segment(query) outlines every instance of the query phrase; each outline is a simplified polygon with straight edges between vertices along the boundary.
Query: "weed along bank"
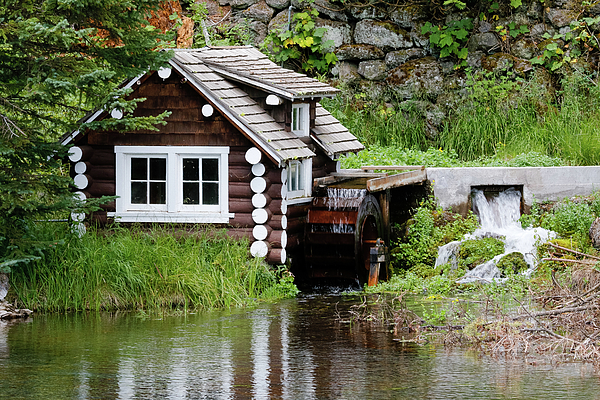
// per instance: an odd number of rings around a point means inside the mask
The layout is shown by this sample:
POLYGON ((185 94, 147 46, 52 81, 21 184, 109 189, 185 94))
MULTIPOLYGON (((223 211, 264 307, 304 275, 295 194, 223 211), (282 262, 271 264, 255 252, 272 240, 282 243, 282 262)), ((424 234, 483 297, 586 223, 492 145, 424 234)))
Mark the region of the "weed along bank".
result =
MULTIPOLYGON (((125 84, 131 91, 127 99, 146 99, 138 104, 133 116, 140 117, 170 112, 165 124, 154 130, 125 131, 93 130, 71 132, 62 138, 62 144, 70 145, 71 173, 80 198, 118 196, 114 202, 86 217, 86 222, 105 223, 112 220, 127 223, 209 224, 226 229, 231 236, 249 238, 251 255, 264 258, 271 264, 284 264, 295 258, 304 258, 305 221, 313 200, 313 179, 325 177, 339 169, 338 155, 361 151, 364 146, 318 102, 322 98, 336 96, 338 90, 326 84, 278 66, 252 46, 176 50, 167 67, 141 75, 125 84)), ((111 118, 117 123, 126 116, 121 109, 97 110, 82 121, 86 123, 111 118)))

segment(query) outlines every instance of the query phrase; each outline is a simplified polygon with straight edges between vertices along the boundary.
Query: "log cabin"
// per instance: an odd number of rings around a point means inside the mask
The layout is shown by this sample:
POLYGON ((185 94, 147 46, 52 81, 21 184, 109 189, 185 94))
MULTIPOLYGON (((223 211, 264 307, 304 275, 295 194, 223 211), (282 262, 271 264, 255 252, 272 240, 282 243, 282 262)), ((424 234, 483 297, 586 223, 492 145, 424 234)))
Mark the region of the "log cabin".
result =
MULTIPOLYGON (((157 131, 143 130, 124 132, 94 130, 69 132, 60 141, 70 147, 71 172, 78 197, 118 196, 116 201, 105 206, 103 210, 87 217, 89 221, 134 223, 214 224, 227 230, 231 236, 249 238, 251 255, 264 258, 271 264, 286 264, 289 256, 302 245, 306 216, 312 200, 313 179, 324 177, 339 169, 338 155, 363 150, 363 146, 343 125, 319 104, 320 99, 336 96, 339 90, 319 81, 276 65, 252 46, 192 49, 176 49, 168 67, 146 73, 123 84, 132 90, 127 99, 145 98, 134 111, 133 116, 157 115, 166 110, 172 113, 157 131)), ((89 122, 110 118, 122 119, 122 110, 96 110, 81 121, 89 122)))

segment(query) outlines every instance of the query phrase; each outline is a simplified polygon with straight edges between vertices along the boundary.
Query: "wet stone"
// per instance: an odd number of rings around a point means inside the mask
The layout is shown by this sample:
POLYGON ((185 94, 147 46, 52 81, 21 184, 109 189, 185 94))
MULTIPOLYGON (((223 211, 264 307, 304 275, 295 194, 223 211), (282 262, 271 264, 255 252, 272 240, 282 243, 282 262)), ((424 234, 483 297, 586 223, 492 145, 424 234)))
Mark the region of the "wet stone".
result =
POLYGON ((267 5, 266 1, 261 1, 258 3, 254 4, 248 8, 243 12, 244 17, 252 20, 256 20, 264 23, 268 23, 271 19, 274 13, 274 9, 267 5))
POLYGON ((335 53, 339 60, 366 60, 379 59, 384 58, 385 54, 382 50, 376 47, 371 45, 366 45, 356 44, 354 45, 344 45, 337 49, 335 53))
POLYGON ((421 58, 426 56, 425 50, 418 48, 414 48, 410 49, 406 49, 390 52, 386 54, 385 59, 385 63, 388 69, 393 69, 406 62, 413 59, 421 58))
POLYGON ((340 47, 347 44, 351 44, 352 41, 351 28, 348 24, 342 22, 323 19, 317 18, 315 22, 316 27, 322 27, 327 29, 322 38, 323 42, 330 40, 333 40, 333 45, 331 49, 327 49, 331 51, 340 47))
POLYGON ((420 5, 408 5, 400 7, 394 10, 390 15, 390 20, 399 26, 405 29, 414 29, 417 21, 424 20, 427 18, 427 13, 424 7, 420 5))
POLYGON ((468 45, 469 51, 475 51, 480 50, 486 52, 491 51, 491 50, 500 46, 500 42, 495 33, 489 32, 484 33, 480 33, 472 35, 468 45))
POLYGON ((266 0, 266 3, 271 7, 278 10, 283 9, 289 7, 290 3, 290 0, 266 0))
POLYGON ((559 28, 567 26, 573 21, 577 19, 577 14, 574 10, 554 9, 547 9, 546 14, 547 18, 554 26, 559 28))
POLYGON ((385 22, 369 20, 365 20, 357 22, 354 33, 354 42, 361 44, 367 44, 379 47, 385 51, 389 51, 404 48, 412 47, 412 41, 408 32, 394 24, 390 22, 385 22))
POLYGON ((363 61, 359 63, 358 67, 357 72, 365 78, 371 80, 381 80, 385 79, 386 75, 386 63, 381 60, 372 60, 368 61, 363 61))
POLYGON ((358 68, 356 64, 347 61, 343 61, 336 64, 338 75, 340 81, 349 84, 358 82, 362 78, 358 72, 358 68))

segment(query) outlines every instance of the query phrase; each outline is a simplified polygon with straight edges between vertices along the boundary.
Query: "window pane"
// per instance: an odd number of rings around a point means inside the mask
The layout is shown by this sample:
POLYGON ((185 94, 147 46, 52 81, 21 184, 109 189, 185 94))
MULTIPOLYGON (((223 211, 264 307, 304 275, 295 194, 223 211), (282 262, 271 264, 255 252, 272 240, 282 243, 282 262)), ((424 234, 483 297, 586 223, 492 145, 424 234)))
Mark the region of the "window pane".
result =
POLYGON ((166 182, 150 182, 150 204, 166 204, 166 182))
POLYGON ((147 180, 147 158, 131 158, 131 180, 147 180))
POLYGON ((166 180, 166 159, 162 158, 150 158, 150 179, 153 180, 162 180, 162 181, 166 180))
POLYGON ((219 181, 218 159, 202 159, 202 181, 219 181))
POLYGON ((294 131, 299 129, 299 125, 298 120, 299 109, 295 107, 292 110, 292 130, 294 131))
POLYGON ((297 165, 298 185, 297 190, 303 190, 304 188, 304 173, 303 175, 304 168, 303 164, 299 163, 297 165))
POLYGON ((290 166, 290 171, 288 179, 288 190, 293 191, 297 190, 297 163, 291 163, 290 166))
POLYGON ((183 204, 200 204, 200 185, 197 181, 192 183, 183 183, 183 204))
POLYGON ((183 181, 199 181, 199 159, 183 158, 183 181))
POLYGON ((131 182, 131 204, 147 204, 147 182, 131 182))
POLYGON ((208 183, 204 182, 202 188, 203 188, 202 203, 205 205, 218 205, 219 201, 218 194, 218 183, 208 183))

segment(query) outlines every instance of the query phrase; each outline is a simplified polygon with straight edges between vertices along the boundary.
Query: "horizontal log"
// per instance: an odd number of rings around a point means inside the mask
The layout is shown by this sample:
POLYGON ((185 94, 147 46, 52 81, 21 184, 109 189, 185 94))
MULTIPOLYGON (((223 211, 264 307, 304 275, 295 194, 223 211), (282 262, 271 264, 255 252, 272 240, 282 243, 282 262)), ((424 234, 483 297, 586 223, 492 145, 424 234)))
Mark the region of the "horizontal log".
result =
POLYGON ((266 241, 274 248, 286 248, 287 242, 287 232, 284 230, 272 230, 266 241))
POLYGON ((88 161, 92 156, 95 150, 91 146, 87 145, 83 145, 79 146, 72 146, 69 150, 69 159, 71 162, 88 161))
POLYGON ((275 249, 271 249, 268 253, 266 260, 269 264, 275 264, 277 265, 281 264, 285 264, 287 260, 287 253, 285 249, 281 249, 277 248, 275 249))
POLYGON ((250 182, 254 176, 253 175, 247 163, 243 166, 233 165, 229 165, 229 182, 250 182))
POLYGON ((253 193, 248 182, 229 182, 229 198, 246 198, 250 199, 252 197, 253 193))
POLYGON ((281 214, 286 215, 288 210, 287 200, 283 199, 277 199, 271 201, 268 207, 273 213, 274 214, 281 214))
POLYGON ((86 174, 76 174, 74 178, 74 184, 77 189, 82 190, 87 188, 93 185, 94 181, 94 180, 90 175, 86 174))
POLYGON ((257 224, 263 224, 268 222, 269 220, 273 215, 273 214, 270 210, 266 209, 262 209, 258 208, 260 209, 254 209, 252 212, 253 221, 257 224))
POLYGON ((288 221, 286 216, 284 215, 273 215, 270 219, 268 223, 268 225, 272 228, 276 230, 286 230, 288 226, 288 221))
POLYGON ((95 224, 101 226, 105 226, 108 222, 106 211, 96 211, 91 214, 90 220, 92 224, 95 224))
POLYGON ((88 160, 91 164, 95 166, 102 165, 115 165, 115 156, 113 147, 108 148, 95 148, 92 157, 88 160))
POLYGON ((332 173, 338 172, 339 170, 339 161, 328 160, 328 161, 325 166, 325 170, 327 174, 332 173))
POLYGON ((89 171, 88 169, 88 174, 95 180, 116 180, 115 173, 115 167, 112 165, 91 165, 89 171))
POLYGON ((96 180, 90 187, 86 188, 86 192, 87 192, 93 197, 110 196, 114 196, 116 193, 116 186, 114 181, 104 181, 96 180))
POLYGON ((227 235, 232 238, 237 239, 248 239, 253 240, 252 233, 252 228, 231 228, 227 230, 227 235))
POLYGON ((252 235, 255 240, 263 240, 267 239, 267 238, 273 230, 271 227, 265 224, 262 224, 254 226, 253 230, 252 235))
POLYGON ((250 252, 253 257, 257 257, 257 258, 266 256, 268 252, 268 246, 266 242, 262 241, 256 241, 251 244, 250 248, 250 252))
POLYGON ((268 206, 272 200, 270 196, 268 194, 262 193, 257 193, 252 196, 252 201, 251 199, 252 205, 256 208, 264 208, 268 206))
POLYGON ((251 214, 255 208, 252 203, 251 199, 243 198, 229 198, 229 212, 236 213, 246 213, 251 214))
POLYGON ((303 234, 289 234, 288 232, 287 244, 286 249, 289 251, 297 248, 301 245, 303 236, 303 234))
MULTIPOLYGON (((283 183, 282 176, 282 170, 277 168, 272 168, 274 169, 270 169, 265 173, 265 177, 266 175, 272 184, 277 183, 283 183)), ((287 171, 285 172, 286 176, 286 180, 287 178, 287 171)))
POLYGON ((305 217, 307 214, 310 207, 310 204, 300 204, 298 205, 288 205, 288 210, 287 214, 288 218, 305 217))
POLYGON ((240 228, 249 227, 247 228, 252 228, 255 224, 254 220, 252 218, 252 214, 250 213, 236 213, 234 218, 230 220, 229 224, 233 227, 240 228))
POLYGON ((280 184, 275 183, 270 185, 266 192, 272 199, 278 199, 285 198, 287 194, 287 186, 280 184))

